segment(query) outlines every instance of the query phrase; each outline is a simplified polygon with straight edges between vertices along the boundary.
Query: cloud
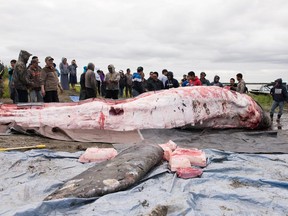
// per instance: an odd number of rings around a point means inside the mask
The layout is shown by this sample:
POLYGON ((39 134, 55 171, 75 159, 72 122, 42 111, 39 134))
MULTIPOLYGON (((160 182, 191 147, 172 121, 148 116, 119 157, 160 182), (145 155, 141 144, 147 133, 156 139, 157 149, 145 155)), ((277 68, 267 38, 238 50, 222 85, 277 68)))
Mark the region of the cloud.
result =
POLYGON ((285 79, 287 66, 288 32, 288 18, 286 14, 288 7, 288 2, 284 0, 243 1, 211 0, 202 1, 188 0, 174 1, 170 0, 146 1, 120 0, 99 0, 95 1, 89 0, 78 1, 50 0, 41 1, 35 0, 13 0, 1 2, 0 9, 1 38, 0 57, 4 62, 9 63, 10 59, 17 57, 20 50, 24 48, 43 59, 48 55, 52 56, 59 62, 64 55, 69 60, 76 59, 80 67, 91 61, 105 70, 108 64, 113 63, 117 69, 136 68, 141 65, 149 71, 161 71, 164 67, 173 71, 177 78, 191 70, 198 72, 207 71, 213 78, 216 73, 225 79, 240 71, 251 81, 268 81, 277 74, 285 79), (253 71, 253 76, 249 71, 253 71))

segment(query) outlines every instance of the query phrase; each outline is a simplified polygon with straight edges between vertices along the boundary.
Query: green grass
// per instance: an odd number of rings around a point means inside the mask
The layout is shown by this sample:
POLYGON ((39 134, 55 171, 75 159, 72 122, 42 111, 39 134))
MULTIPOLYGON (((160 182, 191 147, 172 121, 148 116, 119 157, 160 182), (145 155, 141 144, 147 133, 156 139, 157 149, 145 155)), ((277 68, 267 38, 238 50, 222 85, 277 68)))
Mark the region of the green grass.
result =
POLYGON ((250 96, 257 102, 261 105, 263 109, 267 111, 270 110, 271 106, 273 102, 272 96, 269 94, 265 95, 261 95, 249 94, 249 96, 250 96))

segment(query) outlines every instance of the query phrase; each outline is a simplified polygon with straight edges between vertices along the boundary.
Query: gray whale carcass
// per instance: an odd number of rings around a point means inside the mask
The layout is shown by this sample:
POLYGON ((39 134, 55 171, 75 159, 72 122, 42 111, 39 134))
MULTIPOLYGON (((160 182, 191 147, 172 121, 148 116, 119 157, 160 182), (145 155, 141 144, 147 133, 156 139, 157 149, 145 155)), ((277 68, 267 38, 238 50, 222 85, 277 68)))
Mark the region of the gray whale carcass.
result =
POLYGON ((157 145, 151 145, 135 145, 124 150, 118 155, 114 159, 97 164, 71 179, 66 182, 63 186, 45 198, 45 200, 52 200, 56 199, 77 197, 80 198, 89 198, 98 197, 106 194, 123 190, 133 185, 143 178, 147 172, 161 161, 163 156, 163 151, 161 147, 157 145))
POLYGON ((38 105, 28 104, 17 105, 13 104, 4 104, 0 105, 0 124, 8 125, 12 123, 23 128, 30 129, 40 129, 44 127, 57 128, 63 130, 90 130, 131 131, 141 129, 151 129, 176 128, 185 126, 203 128, 238 128, 261 129, 267 128, 271 125, 270 120, 263 110, 250 96, 218 87, 210 86, 196 86, 194 87, 183 87, 153 92, 148 92, 134 98, 124 100, 90 99, 84 101, 67 103, 47 103, 38 105))

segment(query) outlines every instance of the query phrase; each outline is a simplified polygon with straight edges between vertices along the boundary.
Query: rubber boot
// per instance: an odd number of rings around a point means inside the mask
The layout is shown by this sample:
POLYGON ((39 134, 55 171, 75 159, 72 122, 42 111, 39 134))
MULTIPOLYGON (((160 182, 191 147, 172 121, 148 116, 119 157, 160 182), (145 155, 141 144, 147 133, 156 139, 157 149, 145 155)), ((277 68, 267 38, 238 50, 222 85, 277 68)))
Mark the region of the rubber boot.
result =
POLYGON ((270 114, 270 117, 272 123, 273 121, 273 114, 270 114))
POLYGON ((277 118, 276 122, 279 123, 280 121, 281 115, 278 115, 277 118))

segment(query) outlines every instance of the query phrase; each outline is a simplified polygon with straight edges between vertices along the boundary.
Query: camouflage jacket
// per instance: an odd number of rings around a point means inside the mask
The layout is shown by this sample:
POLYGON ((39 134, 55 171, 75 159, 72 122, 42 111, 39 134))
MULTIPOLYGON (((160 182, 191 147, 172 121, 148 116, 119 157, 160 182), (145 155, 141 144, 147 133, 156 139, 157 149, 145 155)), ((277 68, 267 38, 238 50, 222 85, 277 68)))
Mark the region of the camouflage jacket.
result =
POLYGON ((15 88, 21 90, 26 90, 34 85, 33 84, 29 79, 28 76, 28 72, 26 66, 23 62, 17 62, 14 69, 13 74, 13 79, 12 77, 13 83, 15 88))

